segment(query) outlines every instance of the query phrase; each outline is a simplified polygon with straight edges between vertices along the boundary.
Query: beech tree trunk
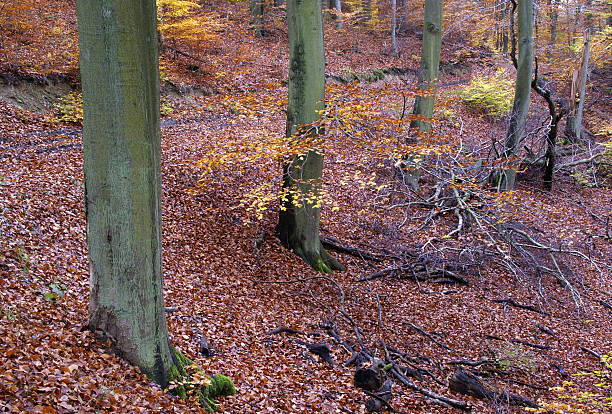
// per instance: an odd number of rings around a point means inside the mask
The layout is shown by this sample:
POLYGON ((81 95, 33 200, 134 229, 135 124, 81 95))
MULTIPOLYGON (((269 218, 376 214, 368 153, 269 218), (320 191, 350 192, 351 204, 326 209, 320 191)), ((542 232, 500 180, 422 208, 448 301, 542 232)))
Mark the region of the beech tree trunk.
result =
MULTIPOLYGON (((287 0, 287 12, 290 56, 289 71, 287 121, 286 132, 288 138, 296 133, 299 139, 311 138, 322 132, 317 128, 308 127, 318 121, 324 108, 324 93, 325 89, 323 32, 320 0, 287 0)), ((342 270, 343 266, 330 256, 322 246, 319 237, 320 204, 323 161, 323 153, 312 150, 306 153, 295 156, 291 162, 284 167, 283 187, 287 194, 281 202, 279 217, 278 231, 281 242, 317 270, 328 273, 334 270, 342 270)))
POLYGON ((550 35, 549 56, 549 60, 552 60, 557 36, 557 29, 558 15, 557 4, 552 0, 548 0, 548 4, 550 9, 550 35))
POLYGON ((257 36, 265 36, 264 22, 265 4, 265 0, 250 0, 249 4, 251 16, 251 27, 254 32, 257 36))
POLYGON ((342 16, 341 18, 340 14, 342 11, 341 4, 341 0, 333 0, 335 4, 335 9, 337 13, 337 14, 334 15, 334 19, 336 20, 336 28, 340 29, 341 28, 343 27, 342 16))
POLYGON ((566 127, 566 134, 572 142, 579 142, 581 135, 582 123, 582 119, 586 90, 586 83, 588 76, 588 69, 590 54, 590 48, 591 38, 590 27, 585 31, 585 39, 582 57, 580 63, 580 67, 576 70, 572 80, 570 102, 570 112, 568 115, 566 127))
POLYGON ((95 332, 101 332, 112 339, 123 357, 137 366, 154 381, 165 387, 175 362, 168 336, 162 296, 160 198, 159 75, 158 70, 155 1, 117 0, 111 1, 79 0, 77 4, 80 51, 80 62, 84 107, 83 144, 86 197, 87 237, 89 253, 90 281, 89 328, 95 332))
MULTIPOLYGON (((422 91, 435 90, 437 80, 439 73, 439 67, 441 43, 443 0, 425 0, 422 48, 420 66, 418 74, 418 88, 422 91)), ((417 137, 419 133, 429 132, 431 128, 430 120, 434 113, 435 96, 416 96, 413 111, 418 118, 411 121, 410 126, 410 134, 407 140, 407 144, 414 144, 418 141, 417 137)), ((405 183, 414 191, 418 191, 420 174, 419 167, 412 156, 408 155, 405 159, 405 165, 402 176, 405 183)))
POLYGON ((332 12, 327 11, 325 16, 331 16, 332 20, 336 21, 336 28, 340 29, 341 27, 342 29, 342 20, 340 15, 341 11, 341 0, 328 0, 327 2, 327 6, 328 10, 336 10, 332 12))
MULTIPOLYGON (((89 329, 102 339, 111 339, 115 351, 164 388, 173 380, 188 376, 183 367, 192 363, 173 347, 169 340, 164 308, 162 287, 161 224, 161 184, 159 98, 159 77, 156 5, 154 0, 77 0, 77 13, 80 53, 80 66, 83 97, 83 158, 90 278, 89 329)), ((214 397, 236 393, 232 381, 220 374, 211 378, 211 386, 201 388, 199 394, 201 403, 210 410, 217 408, 214 397)), ((185 387, 179 387, 174 391, 185 398, 185 387)))
MULTIPOLYGON (((533 70, 533 40, 534 16, 533 0, 518 0, 518 52, 517 73, 513 106, 510 120, 505 139, 505 147, 501 157, 508 162, 517 155, 524 131, 530 103, 530 95, 533 70)), ((516 170, 512 168, 504 168, 491 175, 491 183, 500 191, 513 190, 516 178, 516 170)))
POLYGON ((392 49, 394 54, 397 55, 399 52, 398 48, 396 32, 397 28, 397 7, 396 0, 392 0, 392 4, 391 5, 392 9, 391 28, 392 49))
MULTIPOLYGON (((437 80, 439 73, 439 67, 441 43, 443 8, 443 0, 426 0, 425 4, 421 60, 418 75, 418 88, 423 91, 435 89, 437 80)), ((433 96, 417 96, 415 100, 413 114, 421 116, 429 119, 433 116, 434 109, 435 97, 433 96)), ((418 128, 421 132, 430 130, 430 122, 427 120, 416 119, 411 122, 411 128, 418 128)))

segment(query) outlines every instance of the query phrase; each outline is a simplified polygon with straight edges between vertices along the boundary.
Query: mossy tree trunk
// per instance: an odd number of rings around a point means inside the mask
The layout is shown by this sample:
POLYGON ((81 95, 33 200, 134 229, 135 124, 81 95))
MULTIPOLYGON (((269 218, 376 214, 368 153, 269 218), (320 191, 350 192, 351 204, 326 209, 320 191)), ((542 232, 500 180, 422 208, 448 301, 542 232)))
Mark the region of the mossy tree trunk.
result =
MULTIPOLYGON (((324 55, 321 0, 287 0, 287 14, 289 33, 289 47, 290 51, 287 120, 286 133, 288 137, 297 135, 296 139, 311 139, 322 133, 320 125, 315 128, 309 127, 320 119, 324 106, 325 79, 324 74, 324 55)), ((284 167, 283 178, 283 188, 288 193, 281 203, 279 218, 278 231, 281 242, 301 257, 315 269, 326 273, 344 268, 324 250, 319 239, 319 230, 322 170, 323 166, 323 154, 313 149, 304 154, 297 155, 284 167)))
MULTIPOLYGON (((426 0, 425 3, 421 59, 418 74, 418 90, 435 92, 436 84, 439 73, 439 67, 441 44, 443 5, 443 0, 426 0)), ((431 128, 431 119, 434 112, 435 96, 429 92, 427 96, 416 96, 412 114, 417 117, 410 122, 410 134, 407 140, 407 144, 417 144, 419 133, 428 133, 431 128)), ((407 155, 406 160, 406 167, 403 171, 403 180, 415 191, 419 190, 418 182, 420 175, 418 163, 414 161, 414 157, 407 155)))
POLYGON ((114 340, 116 348, 124 358, 136 365, 155 382, 165 386, 174 364, 163 307, 161 265, 159 86, 155 1, 115 0, 105 1, 79 0, 77 4, 80 51, 80 63, 84 105, 83 145, 90 276, 90 307, 89 328, 101 332, 114 340))
POLYGON ((81 76, 84 106, 83 141, 87 231, 90 277, 89 327, 99 337, 111 339, 118 354, 141 369, 150 379, 165 388, 171 380, 184 376, 183 359, 169 341, 162 296, 160 139, 158 49, 155 0, 77 0, 81 76))
MULTIPOLYGON (((513 105, 510 121, 506 134, 504 149, 500 157, 507 163, 512 163, 512 159, 517 155, 520 148, 520 143, 525 130, 525 126, 530 104, 530 96, 533 68, 533 43, 534 13, 533 0, 518 0, 518 49, 517 72, 513 105)), ((490 178, 491 184, 499 191, 513 190, 516 178, 516 168, 509 167, 500 169, 492 174, 490 178)))

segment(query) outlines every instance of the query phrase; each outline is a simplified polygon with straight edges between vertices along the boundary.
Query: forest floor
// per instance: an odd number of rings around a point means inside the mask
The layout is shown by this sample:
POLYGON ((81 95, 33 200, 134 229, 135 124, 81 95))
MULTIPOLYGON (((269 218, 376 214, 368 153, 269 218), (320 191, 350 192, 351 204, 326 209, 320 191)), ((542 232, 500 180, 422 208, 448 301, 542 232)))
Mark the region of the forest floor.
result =
MULTIPOLYGON (((612 218, 612 189, 584 186, 562 170, 557 175, 553 191, 543 191, 538 174, 524 174, 509 201, 510 219, 538 233, 541 240, 581 252, 587 259, 570 255, 565 262, 580 298, 551 276, 521 277, 494 263, 471 266, 460 274, 469 284, 440 284, 389 275, 360 283, 356 279, 394 265, 394 258, 448 233, 457 225, 451 213, 422 228, 422 221, 404 220, 424 213, 418 209, 382 211, 373 207, 375 191, 347 182, 346 177, 374 173, 378 185, 389 172, 373 163, 365 166, 352 148, 345 148, 325 160, 325 189, 332 201, 322 207, 323 235, 370 252, 381 260, 368 260, 333 251, 348 271, 302 282, 316 273, 280 244, 275 235, 277 200, 268 200, 270 208, 249 210, 246 196, 267 183, 279 184, 278 160, 265 158, 267 138, 285 134, 282 98, 286 93, 287 63, 287 32, 277 20, 266 38, 256 39, 236 30, 225 32, 222 45, 209 52, 216 65, 191 72, 183 60, 165 57, 167 115, 162 118, 163 235, 164 291, 171 341, 208 373, 223 373, 234 380, 238 394, 221 400, 222 412, 243 413, 287 412, 362 413, 367 396, 353 385, 354 367, 344 366, 352 355, 329 334, 331 327, 346 344, 357 345, 354 329, 340 314, 341 306, 362 332, 366 344, 384 360, 384 341, 424 375, 413 382, 438 394, 469 403, 474 413, 522 409, 467 397, 448 390, 449 379, 458 366, 451 361, 486 361, 481 365, 490 387, 534 400, 555 401, 557 393, 549 390, 575 372, 601 370, 601 362, 586 350, 601 354, 612 352, 612 245, 609 235, 612 218), (300 342, 328 344, 333 365, 309 353, 300 342), (217 352, 208 359, 198 354, 198 342, 203 334, 217 352), (300 332, 272 334, 280 326, 300 332), (259 158, 239 158, 250 152, 260 152, 259 158), (203 165, 213 165, 206 175, 203 165), (224 67, 231 76, 218 73, 224 67)), ((84 412, 201 412, 197 405, 165 393, 86 331, 89 289, 80 126, 54 121, 51 111, 0 98, 0 411, 53 413, 84 412)), ((327 26, 327 73, 339 76, 386 68, 410 68, 407 74, 357 85, 376 93, 388 87, 413 86, 420 46, 417 37, 400 36, 401 57, 391 55, 385 33, 365 31, 358 40, 348 29, 337 30, 327 26)), ((461 123, 464 136, 472 146, 504 135, 504 122, 491 119, 453 99, 447 107, 461 123)), ((459 61, 460 45, 449 42, 443 46, 442 96, 485 68, 476 54, 459 61)), ((395 382, 391 404, 399 412, 449 413, 458 412, 395 382)), ((449 241, 456 248, 471 241, 468 229, 449 241)), ((588 376, 571 378, 583 388, 593 390, 588 376)), ((235 20, 243 25, 247 17, 239 12, 235 20)), ((609 105, 598 109, 610 115, 609 105)))

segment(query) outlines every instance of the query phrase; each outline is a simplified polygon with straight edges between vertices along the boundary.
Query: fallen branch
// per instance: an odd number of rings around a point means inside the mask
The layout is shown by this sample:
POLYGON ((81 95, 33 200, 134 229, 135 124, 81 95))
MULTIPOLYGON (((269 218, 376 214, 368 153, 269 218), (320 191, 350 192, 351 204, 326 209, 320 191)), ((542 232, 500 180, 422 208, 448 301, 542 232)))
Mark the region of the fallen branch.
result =
POLYGON ((610 310, 612 310, 612 305, 611 305, 608 303, 602 300, 598 300, 598 303, 604 307, 610 310))
POLYGON ((507 402, 509 405, 520 406, 535 408, 539 408, 539 405, 528 399, 515 394, 509 393, 504 391, 498 392, 489 389, 476 377, 465 371, 457 368, 449 381, 449 387, 452 391, 466 395, 472 396, 479 399, 485 399, 495 403, 507 402))
POLYGON ((522 340, 514 339, 512 339, 511 342, 514 343, 521 344, 530 347, 542 350, 546 350, 550 349, 550 346, 537 344, 522 340))
POLYGON ((559 372, 562 378, 567 378, 568 376, 568 375, 565 371, 563 367, 557 364, 551 364, 552 367, 556 368, 559 372))
POLYGON ((303 332, 290 328, 285 327, 283 326, 279 326, 279 327, 273 330, 266 333, 266 335, 273 335, 282 333, 295 334, 302 334, 303 332))
POLYGON ((446 345, 440 342, 432 335, 421 328, 413 324, 408 322, 404 322, 404 324, 406 324, 423 335, 427 337, 431 340, 437 345, 441 347, 450 351, 454 351, 455 350, 446 345))
POLYGON ((453 360, 446 362, 446 364, 453 365, 467 365, 472 367, 476 367, 489 362, 491 361, 487 358, 483 358, 477 361, 461 360, 453 360))
POLYGON ((354 280, 356 282, 361 282, 373 280, 384 276, 391 272, 396 271, 400 269, 400 267, 390 267, 379 271, 362 277, 354 280))
POLYGON ((536 326, 543 332, 549 335, 553 336, 557 336, 557 334, 552 330, 539 323, 537 323, 536 326))
POLYGON ((602 355, 590 349, 585 347, 581 347, 581 350, 595 357, 600 361, 602 361, 602 355))
POLYGON ((593 161, 605 153, 607 151, 604 151, 597 153, 588 158, 574 161, 568 163, 562 164, 557 166, 557 169, 569 168, 570 167, 576 166, 582 164, 588 163, 593 161))
POLYGON ((485 338, 488 339, 500 341, 506 341, 506 340, 500 337, 494 335, 486 334, 485 333, 485 338))
POLYGON ((302 345, 306 347, 308 351, 320 357, 328 363, 333 366, 335 365, 331 357, 331 352, 329 348, 326 344, 312 344, 299 340, 294 340, 295 343, 302 345))
POLYGON ((341 286, 333 279, 327 276, 317 275, 308 277, 289 280, 283 280, 279 281, 271 280, 253 280, 254 283, 271 284, 290 284, 306 282, 314 280, 319 280, 321 279, 333 284, 340 294, 340 313, 348 324, 352 327, 358 342, 362 349, 367 349, 367 348, 363 340, 364 334, 345 309, 345 293, 341 286))
POLYGON ((334 250, 338 252, 348 254, 360 258, 364 260, 368 260, 377 262, 381 262, 383 260, 376 256, 372 253, 362 249, 354 247, 350 247, 346 246, 336 239, 331 237, 326 237, 321 239, 321 243, 326 247, 330 249, 334 250))
POLYGON ((202 59, 189 54, 176 48, 172 46, 167 45, 163 45, 162 48, 165 49, 169 49, 173 51, 176 54, 186 57, 204 64, 208 64, 209 63, 202 59))
POLYGON ((492 299, 491 301, 495 303, 501 303, 509 305, 513 307, 523 309, 542 314, 548 317, 549 313, 538 309, 530 305, 524 305, 516 302, 512 299, 511 298, 507 298, 505 299, 492 299))
POLYGON ((469 285, 469 281, 463 277, 454 272, 448 270, 442 269, 435 269, 431 271, 428 277, 420 279, 418 280, 426 281, 430 281, 434 283, 445 283, 443 282, 457 283, 465 285, 469 285), (445 279, 439 279, 441 278, 447 278, 445 279))
POLYGON ((467 403, 439 395, 427 389, 418 386, 396 370, 395 368, 391 368, 389 372, 405 386, 412 390, 420 393, 431 399, 435 400, 443 404, 459 409, 466 411, 469 411, 469 407, 467 403))
POLYGON ((374 399, 366 402, 366 409, 370 412, 380 412, 383 406, 387 407, 390 411, 394 413, 403 414, 403 412, 397 410, 384 398, 390 398, 392 392, 388 391, 381 393, 376 393, 376 394, 366 390, 363 392, 374 399))
MULTIPOLYGON (((355 279, 356 282, 361 282, 373 280, 394 272, 409 273, 418 281, 430 281, 433 283, 457 283, 467 285, 469 285, 469 281, 456 273, 445 269, 439 269, 437 268, 429 270, 422 264, 418 263, 410 266, 406 265, 396 266, 392 266, 371 274, 355 279)), ((409 276, 404 278, 410 278, 409 276)))

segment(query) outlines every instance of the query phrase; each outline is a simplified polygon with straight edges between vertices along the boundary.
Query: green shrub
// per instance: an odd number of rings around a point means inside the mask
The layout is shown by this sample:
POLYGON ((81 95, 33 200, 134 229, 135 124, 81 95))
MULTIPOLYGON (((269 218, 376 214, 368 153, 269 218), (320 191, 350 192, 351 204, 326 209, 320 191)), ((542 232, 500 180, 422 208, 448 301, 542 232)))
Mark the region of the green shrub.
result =
POLYGON ((160 115, 163 116, 167 116, 171 115, 174 111, 174 107, 172 102, 168 99, 162 97, 160 100, 160 115))
POLYGON ((83 120, 83 107, 82 96, 80 92, 74 91, 60 98, 59 97, 59 102, 55 106, 59 112, 60 117, 59 119, 64 122, 74 123, 81 124, 83 120))
POLYGON ((457 92, 460 97, 471 105, 484 110, 488 113, 498 118, 504 117, 509 114, 512 108, 514 93, 514 82, 505 70, 499 69, 495 74, 491 75, 477 76, 473 77, 471 83, 457 92))

